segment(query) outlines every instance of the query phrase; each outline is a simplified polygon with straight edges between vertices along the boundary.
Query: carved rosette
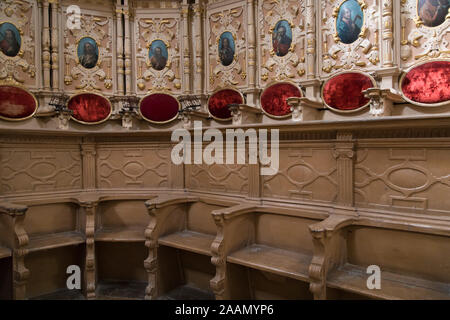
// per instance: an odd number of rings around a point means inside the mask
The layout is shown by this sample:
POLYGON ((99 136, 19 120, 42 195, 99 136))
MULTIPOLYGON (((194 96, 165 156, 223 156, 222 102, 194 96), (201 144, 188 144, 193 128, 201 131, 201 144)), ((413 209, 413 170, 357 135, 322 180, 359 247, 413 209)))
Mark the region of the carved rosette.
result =
POLYGON ((84 90, 97 90, 106 93, 112 93, 112 88, 113 84, 112 77, 112 71, 115 67, 115 63, 113 55, 113 25, 112 16, 106 16, 81 14, 81 29, 68 29, 66 20, 63 21, 64 28, 64 76, 65 90, 69 91, 84 90), (91 38, 96 42, 98 49, 98 60, 96 65, 92 68, 85 68, 79 63, 78 50, 78 44, 85 37, 91 38))
MULTIPOLYGON (((273 1, 265 0, 259 2, 258 15, 259 23, 260 51, 261 59, 260 64, 262 68, 260 74, 261 82, 263 86, 274 79, 280 81, 288 79, 295 80, 302 79, 306 71, 305 63, 306 45, 306 26, 308 23, 308 13, 313 20, 314 15, 314 11, 306 11, 306 0, 297 1, 293 0, 287 0, 273 1), (288 53, 282 57, 275 54, 272 41, 274 28, 281 19, 287 21, 290 25, 292 32, 292 42, 288 53)), ((314 43, 314 37, 307 40, 312 44, 314 43)))
POLYGON ((322 13, 321 20, 321 43, 322 59, 320 59, 320 68, 323 74, 327 75, 335 71, 342 70, 349 70, 358 68, 362 68, 366 70, 373 70, 379 67, 380 61, 379 43, 380 35, 380 27, 379 23, 380 17, 380 12, 379 1, 373 0, 357 0, 363 13, 364 17, 361 17, 363 21, 360 34, 355 42, 349 44, 343 43, 340 39, 337 26, 337 21, 341 7, 347 0, 335 0, 331 1, 321 0, 320 12, 322 13))
POLYGON ((183 59, 181 47, 181 43, 183 39, 180 22, 181 18, 180 12, 178 9, 174 14, 163 14, 159 13, 147 14, 143 17, 137 17, 137 21, 135 28, 136 49, 136 62, 137 92, 168 90, 175 93, 181 93, 182 83, 181 77, 182 59, 183 59), (162 41, 167 49, 167 60, 164 68, 158 70, 153 67, 150 59, 149 50, 152 44, 156 40, 162 41))
POLYGON ((208 90, 213 91, 217 88, 227 87, 225 86, 246 87, 248 84, 247 69, 247 51, 248 47, 247 40, 247 19, 246 4, 242 4, 238 6, 235 4, 226 6, 222 6, 218 8, 208 8, 207 19, 208 63, 209 67, 208 72, 208 90), (225 32, 230 32, 233 36, 235 45, 234 58, 230 65, 224 66, 221 62, 219 56, 219 45, 220 37, 225 32))
POLYGON ((404 67, 409 67, 417 62, 435 58, 450 58, 449 41, 450 43, 450 11, 446 16, 446 18, 443 23, 435 27, 427 27, 419 16, 418 4, 418 0, 401 0, 401 58, 404 67))
POLYGON ((0 23, 10 23, 14 25, 19 32, 20 38, 20 50, 16 56, 10 57, 0 52, 0 83, 7 83, 19 85, 25 85, 37 87, 36 69, 35 65, 36 61, 36 45, 34 33, 36 29, 35 12, 37 9, 35 1, 27 0, 20 1, 6 0, 0 1, 0 23))

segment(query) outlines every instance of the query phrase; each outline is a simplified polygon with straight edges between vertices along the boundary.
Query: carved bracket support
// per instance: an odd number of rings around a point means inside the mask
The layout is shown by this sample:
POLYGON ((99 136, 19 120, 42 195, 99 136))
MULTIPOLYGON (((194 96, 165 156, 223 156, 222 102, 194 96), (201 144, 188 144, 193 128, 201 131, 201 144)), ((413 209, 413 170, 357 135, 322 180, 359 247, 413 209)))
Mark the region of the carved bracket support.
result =
POLYGON ((354 218, 346 216, 332 215, 322 222, 309 226, 310 231, 313 238, 314 254, 309 270, 309 276, 311 280, 310 286, 310 290, 313 294, 315 300, 322 300, 326 299, 326 281, 328 273, 333 269, 338 267, 344 263, 346 258, 346 243, 345 234, 341 231, 346 227, 352 224, 355 220, 354 218))
POLYGON ((375 117, 386 116, 391 116, 394 103, 401 103, 405 101, 398 92, 394 89, 391 88, 387 89, 371 88, 364 91, 363 92, 365 96, 371 100, 370 111, 371 115, 375 117))
POLYGON ((292 115, 292 120, 296 122, 303 121, 310 121, 318 119, 319 114, 319 110, 324 108, 323 103, 309 99, 305 97, 299 98, 295 97, 287 98, 287 104, 291 107, 292 115))
POLYGON ((201 111, 187 110, 182 110, 184 111, 180 112, 179 118, 182 122, 183 126, 183 128, 188 129, 194 128, 193 127, 193 125, 195 121, 202 121, 203 124, 209 125, 209 114, 205 112, 201 111))
POLYGON ((227 106, 231 112, 232 116, 232 124, 237 126, 238 125, 256 123, 260 123, 262 118, 262 111, 257 108, 241 104, 235 104, 227 106))

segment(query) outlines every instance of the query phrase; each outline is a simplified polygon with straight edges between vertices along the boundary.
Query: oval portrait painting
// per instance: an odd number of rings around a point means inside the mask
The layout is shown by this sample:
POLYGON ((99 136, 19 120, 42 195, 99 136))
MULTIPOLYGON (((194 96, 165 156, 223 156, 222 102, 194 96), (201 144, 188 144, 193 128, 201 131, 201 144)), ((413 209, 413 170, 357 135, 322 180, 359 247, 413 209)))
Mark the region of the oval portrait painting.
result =
POLYGON ((168 59, 168 49, 166 44, 161 40, 154 40, 151 44, 149 50, 149 56, 150 62, 154 70, 160 71, 164 69, 166 67, 168 59))
POLYGON ((436 27, 440 25, 446 21, 446 17, 449 13, 450 4, 450 0, 418 0, 418 4, 417 8, 418 12, 418 15, 425 26, 430 27, 436 27))
POLYGON ((280 20, 282 21, 278 21, 273 30, 272 36, 272 40, 273 50, 276 55, 282 57, 288 53, 291 46, 292 40, 292 30, 289 22, 285 20, 280 20))
POLYGON ((222 33, 219 39, 218 49, 219 57, 220 60, 223 66, 228 66, 233 62, 235 53, 235 43, 233 35, 229 31, 222 33))
POLYGON ((77 52, 79 63, 85 68, 89 69, 94 68, 97 64, 99 56, 99 51, 97 43, 94 39, 89 37, 85 37, 80 40, 78 45, 77 52))
POLYGON ((357 0, 347 0, 341 4, 338 15, 336 23, 336 29, 338 36, 342 43, 347 44, 351 44, 357 40, 361 32, 363 26, 364 18, 364 14, 360 5, 357 0))
POLYGON ((20 50, 21 44, 21 38, 20 33, 16 26, 10 23, 2 23, 0 26, 0 49, 2 53, 9 57, 13 57, 17 56, 20 50))

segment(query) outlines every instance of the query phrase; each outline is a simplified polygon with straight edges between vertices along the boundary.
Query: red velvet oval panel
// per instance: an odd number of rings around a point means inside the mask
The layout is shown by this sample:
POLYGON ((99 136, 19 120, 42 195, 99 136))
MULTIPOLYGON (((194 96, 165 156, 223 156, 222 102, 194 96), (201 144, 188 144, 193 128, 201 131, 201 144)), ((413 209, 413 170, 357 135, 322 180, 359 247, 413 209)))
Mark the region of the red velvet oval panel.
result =
POLYGON ((227 106, 230 104, 243 104, 244 102, 242 97, 239 92, 229 89, 225 89, 217 92, 213 94, 210 98, 208 102, 208 107, 209 111, 213 117, 220 119, 227 120, 231 118, 231 113, 227 106))
POLYGON ((150 121, 157 122, 167 122, 176 118, 178 114, 179 109, 179 105, 178 100, 171 96, 171 95, 159 93, 155 93, 145 97, 140 104, 140 111, 143 117, 150 121))
POLYGON ((17 87, 4 85, 6 86, 0 86, 0 117, 7 119, 14 120, 18 120, 26 118, 30 116, 35 112, 37 108, 37 104, 35 98, 30 93, 23 89, 17 87))
POLYGON ((403 79, 401 85, 404 96, 411 101, 426 104, 435 104, 445 102, 450 100, 450 61, 434 61, 420 65, 410 70, 403 79))
POLYGON ((302 93, 298 87, 292 84, 288 83, 277 83, 265 89, 261 97, 261 105, 262 109, 270 115, 280 117, 289 115, 291 112, 290 107, 287 103, 287 99, 291 97, 301 97, 302 93))
POLYGON ((370 100, 364 97, 363 91, 374 86, 371 78, 361 73, 350 72, 348 73, 344 73, 331 78, 325 83, 323 90, 323 98, 325 102, 330 108, 345 111, 358 109, 368 104, 370 100))
POLYGON ((70 99, 68 104, 68 108, 73 111, 72 117, 77 120, 82 122, 89 123, 97 123, 108 119, 112 111, 111 106, 108 99, 99 95, 90 93, 85 93, 74 96, 70 99))

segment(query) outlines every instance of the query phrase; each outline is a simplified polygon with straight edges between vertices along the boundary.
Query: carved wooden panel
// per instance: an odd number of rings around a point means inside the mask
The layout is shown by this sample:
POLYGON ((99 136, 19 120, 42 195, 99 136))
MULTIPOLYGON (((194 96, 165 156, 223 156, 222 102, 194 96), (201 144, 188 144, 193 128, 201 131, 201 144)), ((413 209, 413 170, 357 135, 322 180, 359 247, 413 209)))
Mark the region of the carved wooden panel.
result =
POLYGON ((448 15, 449 5, 445 6, 438 6, 438 2, 420 0, 401 0, 401 59, 404 66, 408 67, 420 61, 432 58, 450 58, 449 44, 450 40, 450 16, 448 15), (432 21, 427 21, 429 17, 432 21))
POLYGON ((0 1, 0 20, 2 37, 2 48, 0 52, 0 82, 5 81, 12 83, 24 85, 33 88, 38 87, 37 67, 39 67, 38 62, 40 58, 39 47, 36 42, 37 22, 37 4, 35 0, 14 1, 10 0, 0 1), (11 40, 3 39, 7 31, 11 36, 11 40))
POLYGON ((265 0, 259 2, 258 9, 258 34, 260 41, 260 64, 262 68, 260 73, 261 85, 263 88, 268 83, 275 80, 279 81, 289 79, 294 80, 298 80, 303 78, 305 74, 305 49, 306 33, 305 26, 306 0, 297 1, 293 0, 287 0, 275 1, 265 0), (282 42, 287 42, 277 46, 277 29, 283 26, 286 32, 284 36, 279 36, 282 42), (281 52, 277 52, 277 47, 281 47, 281 52))
POLYGON ((23 145, 2 145, 0 148, 0 171, 1 193, 8 194, 27 192, 56 191, 75 189, 80 189, 82 186, 80 150, 78 145, 69 146, 71 145, 62 146, 46 145, 38 147, 30 144, 23 145))
POLYGON ((150 188, 167 187, 169 174, 170 160, 170 155, 167 149, 162 149, 147 147, 115 147, 103 146, 99 145, 97 152, 97 184, 99 188, 150 188))
POLYGON ((180 24, 181 14, 180 10, 176 9, 155 9, 148 11, 141 10, 137 13, 134 34, 136 58, 135 70, 137 91, 143 93, 147 91, 169 90, 175 93, 181 92, 182 86, 181 74, 182 70, 181 61, 182 45, 182 25, 180 24), (159 47, 161 54, 155 55, 159 47))
MULTIPOLYGON (((381 2, 387 7, 386 16, 390 16, 392 26, 392 1, 370 0, 330 0, 332 1, 320 0, 320 14, 321 28, 319 29, 322 56, 319 60, 319 65, 323 76, 341 70, 347 70, 360 68, 366 70, 372 70, 380 66, 381 57, 379 48, 380 48, 381 29, 380 22, 380 11, 381 2), (349 31, 343 27, 339 27, 345 6, 351 9, 351 21, 357 25, 349 31), (350 39, 344 39, 343 35, 347 35, 350 39)), ((388 21, 385 26, 389 27, 388 21)))
POLYGON ((235 2, 228 5, 214 5, 208 6, 207 15, 206 31, 207 37, 207 55, 208 91, 213 91, 217 88, 228 86, 245 87, 247 84, 247 27, 247 11, 246 2, 235 2), (223 38, 228 36, 230 45, 234 49, 227 54, 229 55, 233 54, 232 62, 228 61, 223 64, 220 57, 221 45, 223 38))
POLYGON ((336 163, 331 150, 332 146, 322 148, 303 146, 289 146, 280 148, 280 167, 276 176, 264 176, 263 197, 274 198, 312 200, 326 201, 328 202, 335 201, 337 194, 337 172, 336 163))
POLYGON ((216 192, 239 193, 245 195, 248 193, 248 165, 238 165, 214 164, 210 166, 205 164, 199 165, 186 165, 186 185, 187 189, 196 190, 216 192))
POLYGON ((392 207, 400 209, 422 213, 430 212, 438 214, 444 212, 449 212, 450 204, 449 194, 450 190, 450 170, 447 164, 450 160, 449 141, 439 143, 429 143, 433 146, 419 145, 407 145, 375 148, 370 146, 358 148, 355 170, 355 201, 358 206, 392 207))
MULTIPOLYGON (((63 62, 65 91, 70 92, 81 90, 97 90, 103 93, 112 93, 114 88, 113 73, 115 69, 115 56, 113 40, 114 39, 113 26, 113 11, 108 11, 103 12, 96 10, 95 11, 84 9, 81 15, 81 28, 68 28, 67 24, 68 15, 63 15, 62 24, 64 29, 63 46, 64 61, 63 62), (90 45, 91 49, 85 48, 90 45)), ((68 8, 64 5, 61 9, 65 12, 68 8)))

